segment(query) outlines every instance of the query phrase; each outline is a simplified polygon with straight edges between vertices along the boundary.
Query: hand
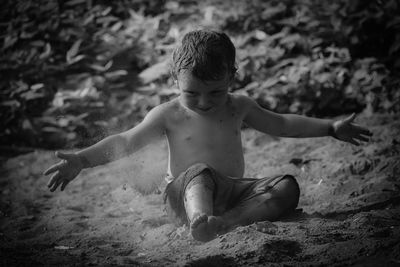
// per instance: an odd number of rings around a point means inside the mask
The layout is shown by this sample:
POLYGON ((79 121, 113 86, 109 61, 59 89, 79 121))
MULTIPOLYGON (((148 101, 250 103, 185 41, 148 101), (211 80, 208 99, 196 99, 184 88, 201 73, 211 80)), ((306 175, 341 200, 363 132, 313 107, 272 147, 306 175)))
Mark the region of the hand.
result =
POLYGON ((62 153, 57 151, 56 156, 63 160, 56 164, 55 164, 45 171, 44 176, 49 174, 54 173, 49 180, 47 185, 50 189, 51 193, 55 191, 60 184, 61 186, 61 191, 63 191, 67 184, 75 178, 80 172, 83 168, 83 165, 79 156, 75 154, 71 153, 62 153))
POLYGON ((352 115, 342 120, 336 121, 333 124, 333 136, 338 139, 342 141, 348 142, 354 145, 359 146, 361 141, 367 142, 372 135, 372 133, 366 128, 361 126, 354 123, 353 122, 356 116, 354 112, 352 115))

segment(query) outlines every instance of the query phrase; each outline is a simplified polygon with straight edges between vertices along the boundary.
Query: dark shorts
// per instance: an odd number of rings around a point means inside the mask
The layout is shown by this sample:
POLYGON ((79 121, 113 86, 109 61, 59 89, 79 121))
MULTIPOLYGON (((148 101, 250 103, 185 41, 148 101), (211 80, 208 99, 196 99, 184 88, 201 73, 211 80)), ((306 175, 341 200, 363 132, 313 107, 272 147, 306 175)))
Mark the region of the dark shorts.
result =
POLYGON ((170 218, 175 224, 180 225, 187 224, 188 221, 184 205, 184 195, 186 188, 190 181, 191 181, 201 173, 205 171, 209 171, 210 181, 205 185, 213 188, 213 201, 214 205, 213 209, 214 213, 213 215, 218 216, 238 205, 246 205, 246 201, 259 195, 267 192, 272 188, 280 181, 286 177, 293 177, 288 175, 281 175, 272 177, 260 178, 231 178, 220 174, 215 170, 207 165, 202 163, 198 163, 193 165, 185 171, 181 173, 178 177, 168 184, 165 190, 164 197, 167 212, 170 218))

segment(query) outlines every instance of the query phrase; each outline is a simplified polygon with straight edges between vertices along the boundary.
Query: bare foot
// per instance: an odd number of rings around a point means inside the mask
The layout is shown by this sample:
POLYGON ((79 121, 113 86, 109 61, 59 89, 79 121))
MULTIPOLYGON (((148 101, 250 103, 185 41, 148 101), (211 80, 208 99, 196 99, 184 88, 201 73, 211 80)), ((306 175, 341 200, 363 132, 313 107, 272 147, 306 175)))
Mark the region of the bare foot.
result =
POLYGON ((221 233, 224 228, 224 223, 221 217, 217 216, 209 216, 203 213, 195 215, 190 225, 190 230, 192 235, 194 239, 205 242, 209 241, 215 238, 216 238, 218 233, 221 233))

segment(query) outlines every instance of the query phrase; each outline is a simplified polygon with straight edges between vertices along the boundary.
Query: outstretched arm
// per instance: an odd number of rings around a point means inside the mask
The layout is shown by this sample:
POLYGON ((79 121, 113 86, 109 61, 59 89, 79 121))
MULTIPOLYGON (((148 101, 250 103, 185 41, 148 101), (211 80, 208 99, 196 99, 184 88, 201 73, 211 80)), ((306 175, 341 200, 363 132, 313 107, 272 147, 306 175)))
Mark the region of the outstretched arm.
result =
POLYGON ((164 133, 164 112, 162 111, 162 107, 156 107, 148 113, 142 122, 135 127, 127 131, 107 137, 94 145, 76 153, 83 161, 84 168, 98 166, 122 158, 139 150, 156 139, 161 138, 164 133))
POLYGON ((156 107, 148 113, 144 120, 137 126, 125 132, 110 136, 95 144, 87 148, 75 153, 66 153, 56 152, 56 156, 62 160, 52 166, 43 173, 46 175, 53 174, 49 180, 48 185, 51 191, 55 191, 61 184, 61 191, 72 180, 79 174, 82 169, 101 165, 113 161, 130 154, 140 149, 155 139, 161 137, 164 133, 164 112, 161 107, 156 107))
POLYGON ((259 131, 276 136, 289 137, 310 137, 333 136, 339 140, 351 143, 355 145, 359 145, 361 141, 368 141, 370 136, 372 135, 368 129, 354 123, 355 114, 352 115, 343 120, 333 121, 335 120, 314 118, 293 114, 278 114, 262 108, 254 100, 247 99, 245 102, 247 107, 247 111, 244 119, 245 123, 259 131))

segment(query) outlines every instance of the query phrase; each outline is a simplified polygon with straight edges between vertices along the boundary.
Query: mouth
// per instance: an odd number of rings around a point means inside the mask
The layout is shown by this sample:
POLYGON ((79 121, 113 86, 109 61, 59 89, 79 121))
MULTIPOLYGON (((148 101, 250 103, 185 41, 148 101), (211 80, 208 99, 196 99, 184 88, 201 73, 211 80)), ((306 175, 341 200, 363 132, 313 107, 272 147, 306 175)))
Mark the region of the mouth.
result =
POLYGON ((212 107, 203 108, 197 107, 196 109, 201 112, 204 113, 206 113, 212 110, 212 107))

